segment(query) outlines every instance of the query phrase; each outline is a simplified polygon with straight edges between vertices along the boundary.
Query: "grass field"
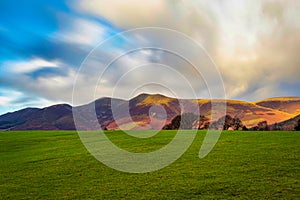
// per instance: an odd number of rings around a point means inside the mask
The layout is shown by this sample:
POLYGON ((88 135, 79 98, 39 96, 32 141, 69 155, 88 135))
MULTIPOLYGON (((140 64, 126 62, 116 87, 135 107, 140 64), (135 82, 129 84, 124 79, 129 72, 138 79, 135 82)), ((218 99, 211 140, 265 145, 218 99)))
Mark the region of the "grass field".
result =
MULTIPOLYGON (((198 154, 205 132, 199 131, 194 142, 185 154, 170 166, 158 171, 142 174, 129 174, 110 169, 98 161, 91 155, 86 150, 75 131, 22 131, 18 132, 0 132, 0 199, 97 199, 184 199, 274 199, 300 199, 300 132, 223 132, 220 139, 215 147, 207 157, 199 159, 198 154)), ((111 140, 123 148, 136 152, 145 152, 157 149, 168 143, 174 135, 175 131, 163 131, 151 139, 134 139, 120 132, 107 132, 111 140)))

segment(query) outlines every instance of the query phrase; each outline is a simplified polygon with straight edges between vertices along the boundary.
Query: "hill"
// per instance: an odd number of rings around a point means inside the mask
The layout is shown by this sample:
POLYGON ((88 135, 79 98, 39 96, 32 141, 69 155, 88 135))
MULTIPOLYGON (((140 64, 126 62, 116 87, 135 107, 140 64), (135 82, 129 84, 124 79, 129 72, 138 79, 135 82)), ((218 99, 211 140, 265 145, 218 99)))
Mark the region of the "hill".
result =
MULTIPOLYGON (((180 101, 183 104, 184 112, 195 112, 195 103, 198 103, 200 110, 200 114, 210 118, 212 102, 208 99, 178 99, 169 97, 159 94, 141 94, 129 100, 125 100, 112 98, 101 98, 89 104, 75 107, 65 104, 60 104, 40 109, 36 108, 27 108, 14 112, 5 114, 0 116, 0 129, 21 130, 75 130, 73 118, 72 109, 75 109, 84 115, 91 115, 95 111, 99 123, 103 129, 158 129, 163 126, 159 122, 153 122, 152 116, 160 116, 165 115, 166 119, 165 124, 169 123, 175 116, 181 113, 180 101), (112 111, 112 104, 115 109, 112 111)), ((227 106, 227 113, 233 117, 237 117, 242 120, 243 124, 249 127, 254 127, 258 122, 266 120, 270 124, 281 122, 297 116, 300 111, 300 98, 296 97, 284 97, 280 98, 272 98, 256 102, 250 102, 235 100, 226 100, 227 106)), ((93 130, 98 128, 89 125, 80 128, 86 130, 93 130)), ((223 100, 213 100, 217 105, 222 104, 223 100)))
POLYGON ((283 121, 279 123, 277 123, 270 125, 270 129, 273 130, 294 130, 295 127, 300 119, 300 115, 297 115, 296 117, 283 121))
POLYGON ((0 116, 0 129, 23 130, 74 130, 75 128, 73 120, 72 107, 66 104, 59 104, 48 107, 40 109, 38 108, 28 108, 24 109, 14 112, 5 114, 0 116))
POLYGON ((255 104, 261 106, 279 110, 283 112, 289 113, 295 115, 300 114, 300 108, 299 106, 300 102, 300 98, 298 97, 279 97, 275 98, 271 98, 264 100, 256 102, 255 104))

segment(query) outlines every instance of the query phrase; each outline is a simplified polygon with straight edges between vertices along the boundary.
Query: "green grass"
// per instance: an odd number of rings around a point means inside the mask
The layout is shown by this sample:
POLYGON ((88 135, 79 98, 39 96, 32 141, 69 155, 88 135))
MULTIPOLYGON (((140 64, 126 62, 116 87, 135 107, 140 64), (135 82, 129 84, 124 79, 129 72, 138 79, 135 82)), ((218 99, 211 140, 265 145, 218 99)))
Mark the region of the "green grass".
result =
MULTIPOLYGON (((204 159, 199 159, 198 155, 205 132, 199 131, 194 142, 185 154, 175 162, 162 170, 143 174, 132 174, 120 172, 105 166, 89 154, 81 142, 76 132, 72 131, 21 131, 17 132, 0 132, 0 199, 7 199, 126 199, 270 199, 300 199, 300 186, 299 182, 300 170, 300 132, 223 132, 220 139, 214 149, 204 159)), ((136 152, 147 152, 160 148, 171 140, 175 133, 174 131, 164 131, 150 139, 135 139, 117 131, 107 133, 110 139, 123 148, 136 152)))

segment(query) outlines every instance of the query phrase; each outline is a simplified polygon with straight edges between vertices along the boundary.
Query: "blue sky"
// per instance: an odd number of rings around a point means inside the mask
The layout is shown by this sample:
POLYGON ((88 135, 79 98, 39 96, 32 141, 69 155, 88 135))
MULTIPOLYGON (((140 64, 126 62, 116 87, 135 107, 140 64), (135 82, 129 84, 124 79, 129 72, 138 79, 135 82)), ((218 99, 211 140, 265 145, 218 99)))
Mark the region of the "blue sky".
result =
MULTIPOLYGON (((228 1, 176 1, 148 0, 144 1, 132 0, 125 1, 117 0, 106 1, 86 0, 35 0, 25 1, 1 0, 0 8, 0 114, 28 107, 42 107, 57 103, 72 103, 72 91, 75 78, 81 64, 92 49, 105 40, 121 32, 135 28, 154 26, 172 29, 187 35, 202 44, 216 64, 224 81, 227 98, 240 99, 252 101, 275 96, 299 96, 300 89, 299 72, 300 30, 299 1, 293 0, 287 2, 279 0, 262 1, 258 0, 228 1)), ((192 76, 187 65, 176 66, 173 58, 158 51, 142 52, 126 56, 112 68, 102 87, 100 96, 110 96, 113 86, 113 80, 120 78, 135 65, 155 60, 175 68, 178 72, 192 76)), ((94 63, 98 63, 101 70, 101 60, 113 57, 117 51, 123 51, 128 41, 138 44, 145 39, 149 42, 167 41, 170 45, 177 43, 163 34, 159 38, 138 34, 129 38, 124 38, 120 36, 107 46, 105 50, 99 51, 94 63)), ((82 95, 84 98, 84 87, 92 87, 99 77, 93 77, 92 70, 78 76, 78 80, 82 82, 82 95)), ((117 96, 126 98, 135 92, 128 91, 136 86, 134 81, 125 82, 122 86, 122 92, 117 96)), ((208 98, 203 85, 199 83, 198 98, 208 98)), ((155 86, 146 88, 140 92, 165 93, 155 86)), ((137 76, 145 79, 156 78, 158 71, 146 75, 141 72, 137 76)), ((178 96, 183 97, 189 97, 179 85, 178 96)), ((169 77, 168 82, 177 85, 175 78, 169 77)), ((90 100, 82 98, 81 103, 86 103, 90 100)), ((183 49, 187 54, 194 49, 183 49)), ((171 75, 167 73, 164 77, 171 75)), ((198 83, 196 79, 194 85, 198 83)))
POLYGON ((77 70, 83 60, 91 49, 100 41, 120 31, 120 29, 115 27, 107 21, 99 17, 94 17, 90 15, 81 14, 75 10, 70 8, 66 1, 56 0, 46 1, 42 0, 20 1, 5 0, 0 2, 1 11, 0 14, 0 40, 1 44, 0 55, 0 114, 29 106, 37 106, 41 107, 58 102, 65 102, 70 103, 67 99, 61 98, 59 94, 48 97, 43 92, 36 89, 24 86, 24 84, 35 84, 36 79, 57 76, 63 76, 67 75, 69 70, 73 68, 77 70), (75 23, 95 31, 101 28, 101 36, 92 38, 85 39, 79 35, 85 33, 76 33, 75 27, 75 23), (82 41, 73 42, 71 37, 76 37, 76 34, 82 41))

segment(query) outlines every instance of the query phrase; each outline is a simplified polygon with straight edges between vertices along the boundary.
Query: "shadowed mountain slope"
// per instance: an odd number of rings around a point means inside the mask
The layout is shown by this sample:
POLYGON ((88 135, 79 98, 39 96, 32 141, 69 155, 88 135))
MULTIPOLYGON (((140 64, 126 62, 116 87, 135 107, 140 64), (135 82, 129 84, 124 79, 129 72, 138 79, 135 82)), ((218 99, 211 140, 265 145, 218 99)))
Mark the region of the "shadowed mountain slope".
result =
POLYGON ((41 109, 35 108, 28 108, 24 109, 14 112, 5 114, 0 116, 0 129, 24 130, 74 130, 75 128, 73 120, 72 111, 72 106, 65 104, 59 104, 55 105, 41 109))
POLYGON ((294 130, 300 119, 300 115, 298 115, 295 117, 290 119, 277 123, 270 125, 270 130, 294 130))

